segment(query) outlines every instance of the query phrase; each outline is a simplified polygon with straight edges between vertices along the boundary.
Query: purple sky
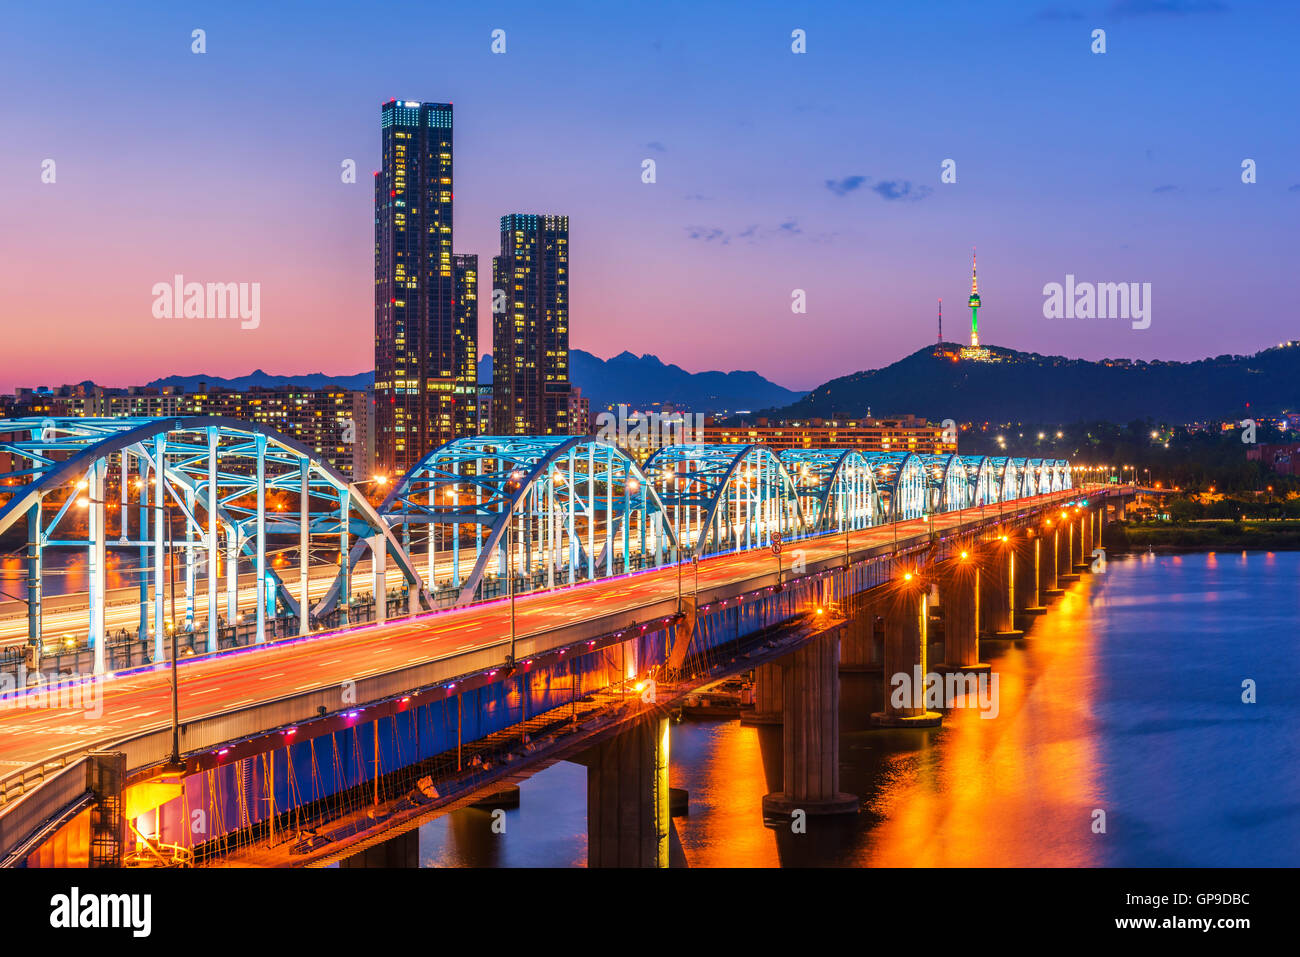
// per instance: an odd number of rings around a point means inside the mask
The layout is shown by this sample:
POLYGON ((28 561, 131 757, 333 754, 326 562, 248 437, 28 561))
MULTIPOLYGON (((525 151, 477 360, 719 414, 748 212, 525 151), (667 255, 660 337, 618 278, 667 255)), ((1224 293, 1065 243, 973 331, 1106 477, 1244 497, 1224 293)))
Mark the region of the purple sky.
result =
MULTIPOLYGON (((571 219, 572 345, 602 355, 649 352, 689 369, 752 369, 792 389, 890 362, 935 339, 935 298, 944 297, 947 339, 966 335, 970 246, 979 246, 984 342, 1079 357, 1187 358, 1253 351, 1300 334, 1294 315, 1300 186, 1294 6, 1183 0, 1129 0, 1036 7, 1008 2, 902 5, 885 13, 860 4, 718 5, 502 4, 490 12, 408 4, 381 18, 366 4, 220 5, 57 3, 8 9, 0 49, 5 138, 0 154, 0 389, 86 380, 123 386, 167 374, 350 373, 372 368, 373 203, 369 183, 378 158, 380 101, 393 98, 453 101, 456 109, 456 249, 490 260, 503 212, 565 212, 571 219), (1119 320, 1045 320, 1042 287, 1070 273, 1083 281, 1152 283, 1152 327, 1140 331, 1119 320), (260 326, 242 330, 237 320, 153 318, 151 288, 179 272, 189 280, 261 283, 260 326), (792 29, 807 30, 807 54, 790 52, 792 29), (507 53, 490 53, 492 29, 507 30, 507 53), (793 289, 807 291, 807 315, 791 314, 793 289), (939 182, 945 158, 957 161, 957 184, 939 182), (1244 158, 1257 161, 1258 183, 1240 182, 1244 158), (356 160, 357 184, 340 182, 342 160, 356 160), (1107 53, 1089 52, 1094 28, 1106 30, 1107 53), (205 29, 207 53, 191 53, 192 29, 205 29), (644 158, 656 160, 657 183, 640 182, 644 158), (55 160, 56 182, 41 183, 42 160, 55 160)), ((486 295, 479 342, 491 351, 486 295)))

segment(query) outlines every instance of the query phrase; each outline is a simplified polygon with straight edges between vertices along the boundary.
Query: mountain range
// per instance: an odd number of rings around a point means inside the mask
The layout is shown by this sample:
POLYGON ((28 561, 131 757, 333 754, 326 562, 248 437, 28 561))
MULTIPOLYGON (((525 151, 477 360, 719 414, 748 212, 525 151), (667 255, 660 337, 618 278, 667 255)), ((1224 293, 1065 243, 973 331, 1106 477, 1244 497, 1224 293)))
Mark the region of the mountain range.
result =
MULTIPOLYGON (((755 409, 794 402, 804 394, 778 386, 752 371, 709 371, 692 373, 647 354, 639 357, 627 351, 606 360, 582 350, 571 350, 571 381, 582 389, 593 411, 614 403, 625 403, 634 408, 647 408, 657 403, 672 402, 679 408, 708 413, 755 409)), ((335 385, 354 390, 368 389, 374 381, 372 372, 330 376, 322 373, 277 376, 258 369, 247 375, 231 378, 203 375, 161 377, 145 384, 149 387, 175 386, 185 392, 196 392, 202 382, 209 388, 244 390, 254 387, 281 388, 291 385, 312 388, 335 385)), ((479 361, 479 383, 492 382, 492 357, 484 354, 479 361)))
POLYGON ((959 345, 929 346, 883 368, 858 372, 831 380, 789 405, 767 409, 758 414, 777 419, 856 417, 911 413, 936 421, 1065 423, 1084 420, 1126 423, 1145 418, 1172 424, 1274 415, 1300 409, 1300 341, 1267 349, 1250 356, 1226 355, 1189 362, 1108 359, 1089 361, 990 347, 990 352, 1002 361, 986 362, 953 359, 959 345))

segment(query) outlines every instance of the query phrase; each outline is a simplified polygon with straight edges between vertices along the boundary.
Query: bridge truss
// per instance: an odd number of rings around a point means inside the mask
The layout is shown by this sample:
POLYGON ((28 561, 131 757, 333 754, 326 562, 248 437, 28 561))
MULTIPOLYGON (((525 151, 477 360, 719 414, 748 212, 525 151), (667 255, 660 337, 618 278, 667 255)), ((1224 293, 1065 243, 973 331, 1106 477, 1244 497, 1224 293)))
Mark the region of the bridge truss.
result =
POLYGON ((1071 468, 1062 460, 818 449, 774 451, 762 445, 669 445, 641 465, 619 449, 587 436, 489 436, 461 439, 434 450, 397 482, 377 509, 355 485, 303 445, 257 424, 221 418, 0 420, 0 536, 25 525, 25 598, 10 579, 0 579, 0 599, 27 603, 28 641, 41 646, 47 551, 71 551, 85 555, 88 609, 81 629, 102 669, 109 585, 134 591, 140 639, 152 639, 154 660, 164 657, 168 631, 208 633, 207 649, 217 648, 219 628, 251 617, 256 642, 266 641, 269 621, 296 617, 296 633, 305 634, 328 616, 347 625, 362 561, 369 560, 377 619, 385 618, 391 570, 412 612, 568 585, 656 566, 835 531, 841 532, 1071 488, 1071 468))

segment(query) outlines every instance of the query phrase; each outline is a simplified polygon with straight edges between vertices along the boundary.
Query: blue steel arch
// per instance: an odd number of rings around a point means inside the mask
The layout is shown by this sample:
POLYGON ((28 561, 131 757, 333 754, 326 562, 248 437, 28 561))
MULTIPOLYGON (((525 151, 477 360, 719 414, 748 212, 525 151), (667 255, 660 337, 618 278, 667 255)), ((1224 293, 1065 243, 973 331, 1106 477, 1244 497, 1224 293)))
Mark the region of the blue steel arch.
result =
POLYGON ((700 445, 671 445, 660 448, 646 461, 645 470, 657 484, 661 495, 677 516, 686 515, 684 542, 689 542, 690 554, 694 557, 771 544, 773 531, 789 539, 809 534, 811 526, 803 513, 796 484, 776 453, 766 445, 704 444, 700 445))
POLYGON ((902 521, 920 518, 926 513, 928 494, 926 471, 921 456, 914 452, 882 452, 863 454, 875 474, 876 487, 886 499, 885 513, 888 521, 902 521))
POLYGON ((921 461, 927 477, 927 485, 931 492, 931 501, 935 511, 953 511, 966 508, 971 504, 969 479, 965 465, 960 456, 953 454, 943 455, 921 455, 921 461))
MULTIPOLYGON (((307 566, 310 535, 338 535, 342 549, 357 530, 382 537, 386 554, 391 554, 410 583, 420 580, 382 518, 342 475, 306 446, 261 424, 219 417, 192 416, 165 418, 83 418, 55 417, 0 420, 0 449, 17 467, 0 475, 0 534, 25 517, 29 526, 29 640, 41 642, 42 561, 44 548, 87 547, 90 588, 88 634, 98 670, 103 666, 108 508, 123 505, 117 516, 120 535, 113 547, 133 547, 153 553, 155 658, 162 655, 165 617, 162 611, 163 521, 148 521, 151 514, 174 506, 186 521, 187 619, 193 623, 195 588, 194 552, 207 551, 209 585, 208 626, 210 647, 215 644, 218 613, 214 599, 219 528, 227 537, 227 612, 235 619, 238 606, 238 556, 253 558, 256 568, 257 641, 265 640, 265 620, 277 597, 300 619, 300 631, 309 631, 311 614, 303 614, 301 598, 311 605, 307 566), (300 595, 295 597, 267 560, 266 536, 293 532, 300 537, 300 595), (53 538, 75 501, 82 501, 88 513, 86 540, 53 538), (298 491, 297 515, 267 511, 266 491, 298 491), (105 500, 111 458, 118 461, 120 503, 105 500), (152 524, 153 540, 129 540, 130 512, 138 509, 140 531, 152 524), (52 521, 44 522, 44 501, 64 497, 52 521), (322 497, 338 499, 338 508, 312 510, 311 501, 322 497), (208 515, 206 530, 198 519, 199 505, 208 515), (139 492, 139 501, 129 501, 128 488, 139 492), (269 476, 267 466, 286 468, 269 476)), ((142 567, 140 632, 147 631, 147 580, 142 567)), ((341 565, 333 587, 339 589, 347 574, 341 565)))
POLYGON ((814 531, 853 530, 877 524, 883 519, 884 510, 874 470, 860 451, 840 449, 788 449, 780 452, 778 457, 794 481, 806 519, 814 531))
POLYGON ((970 502, 973 508, 997 503, 999 499, 1001 484, 996 465, 997 460, 988 456, 962 456, 970 485, 970 502))
POLYGON ((390 527, 401 527, 403 541, 410 545, 410 526, 426 526, 426 586, 452 590, 455 605, 475 601, 494 562, 498 579, 523 575, 530 589, 538 575, 545 577, 538 587, 555 587, 558 572, 571 583, 616 574, 649 564, 661 565, 678 544, 673 528, 665 521, 665 506, 640 466, 621 449, 588 436, 484 436, 456 439, 430 452, 399 481, 379 508, 390 527), (464 526, 472 526, 473 565, 462 575, 460 552, 466 549, 464 526), (507 554, 512 523, 516 528, 513 560, 507 554), (440 538, 447 549, 441 560, 437 554, 440 538), (445 587, 437 581, 443 568, 447 571, 445 587))

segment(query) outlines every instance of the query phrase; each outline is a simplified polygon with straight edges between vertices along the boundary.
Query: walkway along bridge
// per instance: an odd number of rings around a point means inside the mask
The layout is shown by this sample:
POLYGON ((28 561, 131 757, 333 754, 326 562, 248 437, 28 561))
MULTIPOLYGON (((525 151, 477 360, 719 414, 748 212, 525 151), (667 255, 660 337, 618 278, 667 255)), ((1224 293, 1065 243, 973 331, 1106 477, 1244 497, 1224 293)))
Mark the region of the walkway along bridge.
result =
MULTIPOLYGON (((843 657, 883 655, 887 673, 913 650, 924 658, 925 602, 944 587, 940 572, 951 563, 984 570, 945 587, 975 596, 976 617, 953 647, 977 666, 979 631, 1013 636, 1013 614, 1039 608, 1039 596, 1082 563, 1100 537, 1102 495, 1122 503, 1125 490, 1076 490, 1066 462, 813 450, 778 453, 761 446, 669 446, 640 467, 620 451, 586 437, 483 437, 455 442, 432 452, 377 506, 307 449, 252 424, 219 419, 104 420, 4 421, 0 449, 12 463, 0 486, 0 534, 25 521, 29 642, 41 649, 42 560, 49 549, 85 549, 89 571, 87 638, 97 675, 7 695, 0 727, 0 819, 0 857, 27 861, 52 836, 95 822, 104 834, 68 846, 119 847, 104 858, 120 861, 128 825, 155 842, 200 850, 241 829, 276 826, 286 812, 377 781, 386 771, 451 754, 481 741, 591 694, 635 680, 682 678, 688 661, 710 665, 818 609, 836 621, 873 595, 908 596, 887 635, 845 641, 843 657), (152 662, 111 673, 106 660, 106 555, 113 548, 138 554, 138 634, 151 639, 152 662), (163 567, 182 563, 185 576, 186 636, 198 654, 179 667, 181 769, 157 775, 171 753, 169 644, 163 567), (397 593, 375 605, 375 624, 350 627, 347 614, 361 562, 367 561, 374 595, 397 593), (247 614, 253 626, 250 646, 214 654, 222 604, 228 621, 247 614), (297 581, 285 578, 271 558, 279 543, 296 540, 297 581), (55 699, 88 684, 98 689, 94 712, 55 699), (167 562, 171 508, 182 523, 180 562, 167 562), (269 641, 267 624, 289 618, 295 638, 269 641), (340 630, 314 630, 342 608, 340 630), (241 560, 255 569, 251 588, 240 582, 241 560), (42 689, 49 706, 25 708, 42 689), (394 603, 405 617, 386 621, 394 603)), ((802 631, 825 636, 840 661, 839 626, 802 631)), ((922 714, 886 714, 886 721, 934 720, 922 714)))

